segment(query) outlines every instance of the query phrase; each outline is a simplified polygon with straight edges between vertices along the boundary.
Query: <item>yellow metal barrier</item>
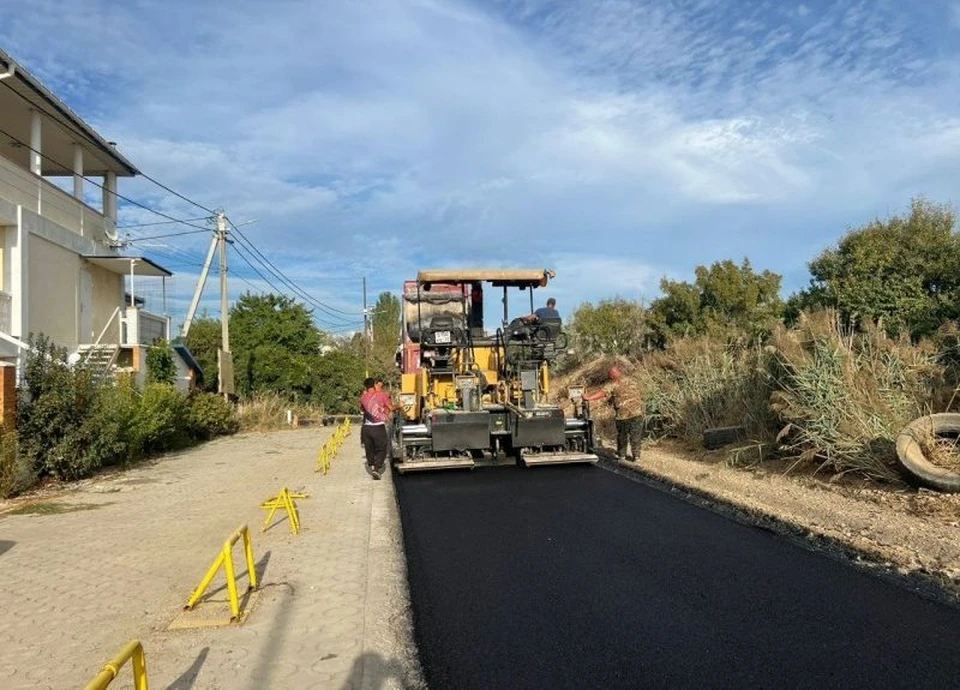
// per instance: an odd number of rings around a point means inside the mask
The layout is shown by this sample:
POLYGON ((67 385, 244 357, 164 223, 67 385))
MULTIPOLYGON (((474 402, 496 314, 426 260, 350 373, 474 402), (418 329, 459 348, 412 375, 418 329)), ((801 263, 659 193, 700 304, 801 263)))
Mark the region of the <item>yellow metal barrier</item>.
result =
POLYGON ((253 556, 252 543, 247 525, 243 524, 224 542, 221 552, 187 603, 184 609, 192 609, 210 584, 222 564, 225 568, 232 615, 232 620, 240 617, 239 601, 236 580, 232 556, 232 547, 241 537, 243 538, 250 583, 247 592, 257 588, 257 578, 253 556))
POLYGON ((86 686, 84 690, 104 690, 115 679, 126 662, 132 660, 134 683, 135 690, 148 690, 148 684, 146 672, 146 663, 144 651, 140 641, 135 639, 129 642, 117 656, 104 666, 98 675, 86 686))
POLYGON ((350 421, 348 417, 337 427, 329 440, 321 447, 315 465, 315 472, 321 472, 324 476, 328 471, 332 461, 336 456, 350 431, 350 421))
POLYGON ((300 529, 299 517, 296 505, 294 501, 295 498, 308 498, 308 494, 296 493, 290 493, 285 486, 278 495, 269 499, 265 502, 261 504, 261 508, 270 510, 262 529, 261 533, 265 532, 269 523, 278 509, 283 507, 286 511, 291 525, 291 530, 293 534, 298 534, 300 529))

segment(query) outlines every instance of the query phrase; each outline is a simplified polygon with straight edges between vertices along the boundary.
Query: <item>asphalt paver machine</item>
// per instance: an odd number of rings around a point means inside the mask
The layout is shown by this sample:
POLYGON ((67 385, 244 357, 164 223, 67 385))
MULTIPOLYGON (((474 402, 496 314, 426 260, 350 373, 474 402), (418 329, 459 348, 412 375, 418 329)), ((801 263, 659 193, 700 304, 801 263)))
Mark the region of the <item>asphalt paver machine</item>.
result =
POLYGON ((514 462, 524 466, 547 464, 595 463, 598 459, 593 450, 593 426, 588 406, 571 390, 571 412, 549 401, 551 364, 567 345, 560 319, 509 318, 509 297, 516 293, 528 293, 532 315, 535 289, 545 287, 555 274, 550 270, 432 270, 419 272, 415 280, 404 283, 402 306, 402 345, 397 359, 401 370, 400 401, 404 409, 392 421, 391 456, 398 472, 471 467, 514 462), (485 297, 492 292, 502 300, 502 317, 493 331, 484 327, 485 297))

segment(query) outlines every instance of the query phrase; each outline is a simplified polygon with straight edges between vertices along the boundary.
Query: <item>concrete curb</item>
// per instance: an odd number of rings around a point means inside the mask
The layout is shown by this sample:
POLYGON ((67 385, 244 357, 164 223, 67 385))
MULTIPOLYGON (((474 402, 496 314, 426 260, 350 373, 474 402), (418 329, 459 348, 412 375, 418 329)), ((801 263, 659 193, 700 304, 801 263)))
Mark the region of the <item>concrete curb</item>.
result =
POLYGON ((388 650, 390 654, 386 669, 375 667, 383 662, 382 658, 374 657, 373 673, 367 673, 366 664, 359 688, 363 690, 378 690, 383 687, 384 676, 400 683, 399 687, 408 690, 426 690, 427 686, 424 679, 415 642, 405 555, 399 511, 391 468, 382 478, 375 490, 371 507, 363 646, 365 654, 375 650, 388 650))

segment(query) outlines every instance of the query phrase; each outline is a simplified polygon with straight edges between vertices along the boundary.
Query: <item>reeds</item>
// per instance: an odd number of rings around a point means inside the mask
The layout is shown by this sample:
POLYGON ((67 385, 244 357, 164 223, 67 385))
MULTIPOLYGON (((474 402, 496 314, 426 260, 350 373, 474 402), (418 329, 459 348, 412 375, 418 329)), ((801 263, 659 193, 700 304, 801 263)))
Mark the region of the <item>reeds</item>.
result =
MULTIPOLYGON (((888 338, 880 326, 855 332, 842 328, 836 314, 828 311, 803 315, 794 328, 780 327, 764 346, 729 345, 706 339, 680 339, 665 350, 650 353, 631 363, 630 372, 646 389, 647 427, 660 435, 699 442, 706 428, 739 425, 746 427, 750 446, 766 448, 779 457, 794 460, 793 467, 842 475, 848 473, 883 481, 896 481, 900 476, 896 466, 895 439, 906 424, 916 418, 935 411, 945 411, 956 401, 948 363, 932 341, 913 344, 906 339, 888 338)), ((558 379, 558 395, 564 399, 568 385, 602 385, 609 360, 588 364, 558 379)), ((608 410, 594 406, 601 432, 607 428, 608 410)))

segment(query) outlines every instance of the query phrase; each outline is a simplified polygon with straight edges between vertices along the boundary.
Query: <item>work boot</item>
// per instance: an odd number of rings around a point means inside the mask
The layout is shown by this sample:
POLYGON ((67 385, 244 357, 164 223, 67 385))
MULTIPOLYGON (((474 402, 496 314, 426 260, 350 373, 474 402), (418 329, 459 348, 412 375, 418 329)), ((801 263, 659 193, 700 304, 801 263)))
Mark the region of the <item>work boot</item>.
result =
POLYGON ((380 480, 381 477, 379 472, 375 469, 373 469, 371 473, 374 480, 380 480))

